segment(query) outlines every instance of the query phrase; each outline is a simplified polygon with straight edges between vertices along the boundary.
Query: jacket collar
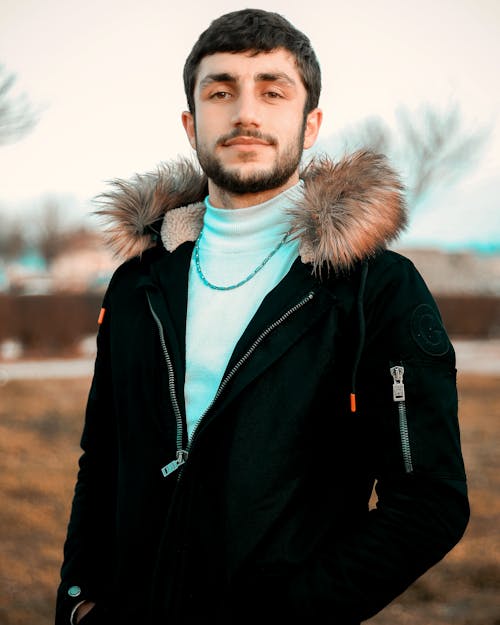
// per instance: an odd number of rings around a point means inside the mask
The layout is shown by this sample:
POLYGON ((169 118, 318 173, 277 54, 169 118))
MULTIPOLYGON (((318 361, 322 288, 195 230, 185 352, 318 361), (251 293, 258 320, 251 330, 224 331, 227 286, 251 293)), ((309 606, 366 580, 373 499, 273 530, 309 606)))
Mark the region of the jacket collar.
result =
MULTIPOLYGON (((303 263, 311 263, 316 272, 324 268, 337 272, 351 268, 355 263, 371 256, 397 238, 408 223, 402 183, 383 155, 365 151, 358 151, 335 163, 327 156, 315 158, 300 172, 305 184, 303 199, 290 210, 293 237, 299 238, 299 253, 303 263)), ((129 180, 118 179, 111 182, 111 189, 98 197, 99 209, 95 212, 105 219, 107 240, 117 256, 124 259, 139 255, 154 244, 159 233, 166 249, 171 252, 184 242, 196 240, 202 226, 204 210, 203 199, 208 193, 206 176, 188 158, 174 162, 161 164, 155 172, 137 175, 129 180)))

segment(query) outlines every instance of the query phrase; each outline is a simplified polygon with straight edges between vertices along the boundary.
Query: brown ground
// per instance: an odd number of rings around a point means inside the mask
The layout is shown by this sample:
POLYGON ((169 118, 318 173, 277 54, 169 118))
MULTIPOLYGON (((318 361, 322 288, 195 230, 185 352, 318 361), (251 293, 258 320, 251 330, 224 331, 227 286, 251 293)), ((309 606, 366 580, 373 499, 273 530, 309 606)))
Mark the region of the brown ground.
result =
MULTIPOLYGON (((0 555, 0 625, 51 625, 53 621, 54 594, 58 579, 61 552, 75 477, 82 413, 89 384, 89 379, 17 382, 12 381, 0 386, 0 524, 1 532, 0 555)), ((427 573, 394 603, 369 622, 373 625, 500 625, 500 428, 500 375, 488 377, 463 375, 459 380, 463 450, 469 478, 472 518, 464 538, 446 558, 427 573)))

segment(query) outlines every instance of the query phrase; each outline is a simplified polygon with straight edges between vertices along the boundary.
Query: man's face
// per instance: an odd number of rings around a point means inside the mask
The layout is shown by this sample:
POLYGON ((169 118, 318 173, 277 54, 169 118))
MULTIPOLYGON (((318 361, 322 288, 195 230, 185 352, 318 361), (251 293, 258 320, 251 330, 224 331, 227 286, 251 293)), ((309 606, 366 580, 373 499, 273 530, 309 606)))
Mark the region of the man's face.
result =
POLYGON ((293 56, 283 48, 267 53, 217 53, 203 58, 200 64, 194 92, 195 116, 184 112, 183 123, 192 146, 196 150, 200 164, 213 186, 234 195, 252 194, 284 189, 298 181, 298 169, 303 149, 312 146, 316 138, 321 120, 321 112, 316 109, 304 117, 306 93, 293 56))

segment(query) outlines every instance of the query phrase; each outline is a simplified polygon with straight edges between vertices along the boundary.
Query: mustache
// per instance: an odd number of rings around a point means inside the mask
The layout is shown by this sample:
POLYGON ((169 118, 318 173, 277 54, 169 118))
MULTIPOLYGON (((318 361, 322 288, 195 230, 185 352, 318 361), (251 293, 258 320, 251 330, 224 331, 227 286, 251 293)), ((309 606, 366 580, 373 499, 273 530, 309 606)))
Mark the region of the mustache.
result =
POLYGON ((217 140, 216 145, 220 146, 233 139, 239 137, 249 137, 258 139, 270 144, 271 145, 276 145, 277 143, 276 139, 270 135, 264 134, 259 131, 255 130, 246 130, 237 128, 227 134, 222 136, 217 140))

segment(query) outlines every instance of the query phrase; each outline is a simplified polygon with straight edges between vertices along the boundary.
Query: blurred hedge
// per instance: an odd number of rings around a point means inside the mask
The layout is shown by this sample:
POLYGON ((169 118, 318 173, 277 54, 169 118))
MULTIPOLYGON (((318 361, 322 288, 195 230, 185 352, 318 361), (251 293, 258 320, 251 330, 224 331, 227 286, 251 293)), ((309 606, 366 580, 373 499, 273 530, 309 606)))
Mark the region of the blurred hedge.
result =
POLYGON ((436 296, 436 300, 441 312, 445 326, 450 336, 471 339, 500 338, 500 296, 489 296, 467 295, 446 295, 436 296))
POLYGON ((18 340, 22 345, 25 354, 49 356, 75 353, 82 338, 97 333, 97 321, 103 296, 99 293, 83 293, 81 294, 22 295, 0 295, 0 342, 10 339, 18 340))
MULTIPOLYGON (((25 355, 55 356, 75 353, 82 338, 95 334, 97 330, 97 320, 102 300, 102 293, 83 293, 78 294, 28 295, 0 295, 0 342, 10 339, 18 340, 22 345, 25 355)), ((441 311, 446 328, 452 337, 482 339, 496 337, 500 337, 500 297, 470 296, 437 296, 436 300, 441 311)))

